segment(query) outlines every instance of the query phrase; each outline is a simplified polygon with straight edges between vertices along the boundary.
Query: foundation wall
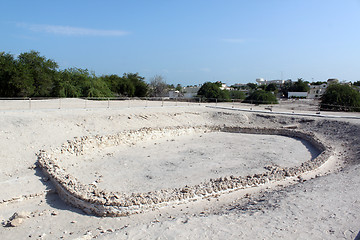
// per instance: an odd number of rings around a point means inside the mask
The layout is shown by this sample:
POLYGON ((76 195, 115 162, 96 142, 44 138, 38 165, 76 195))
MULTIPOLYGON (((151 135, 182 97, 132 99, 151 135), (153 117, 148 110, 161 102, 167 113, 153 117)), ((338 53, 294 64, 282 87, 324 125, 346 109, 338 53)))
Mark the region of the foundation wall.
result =
POLYGON ((324 144, 311 133, 305 133, 300 131, 281 128, 272 129, 268 128, 252 128, 230 127, 208 126, 200 126, 198 127, 174 127, 151 129, 153 128, 145 128, 134 131, 125 131, 114 135, 85 137, 76 138, 49 152, 42 150, 38 153, 38 161, 43 171, 52 181, 62 199, 72 205, 81 209, 90 214, 91 213, 100 216, 125 216, 130 214, 139 213, 154 208, 191 201, 216 194, 223 193, 243 188, 253 187, 273 181, 278 181, 290 177, 298 176, 305 172, 313 170, 319 167, 331 156, 332 152, 331 147, 324 144), (123 144, 135 144, 136 142, 167 137, 173 137, 190 134, 211 132, 213 131, 236 132, 240 133, 261 134, 280 135, 300 138, 309 142, 321 152, 315 159, 308 160, 295 167, 283 168, 272 166, 268 166, 266 171, 262 173, 246 176, 225 176, 217 179, 213 179, 193 186, 141 193, 126 194, 117 192, 106 192, 98 188, 94 185, 85 185, 78 181, 75 177, 68 174, 58 163, 58 159, 65 154, 71 154, 76 155, 85 154, 93 149, 103 148, 123 144))

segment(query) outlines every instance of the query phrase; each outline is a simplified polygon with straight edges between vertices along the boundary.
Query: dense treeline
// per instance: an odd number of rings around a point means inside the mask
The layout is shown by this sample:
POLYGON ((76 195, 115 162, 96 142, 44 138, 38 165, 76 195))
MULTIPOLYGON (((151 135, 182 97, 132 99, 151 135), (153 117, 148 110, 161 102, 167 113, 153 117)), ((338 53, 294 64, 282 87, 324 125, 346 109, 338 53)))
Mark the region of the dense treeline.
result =
POLYGON ((263 90, 256 90, 252 92, 251 92, 248 97, 244 100, 245 103, 260 104, 277 104, 278 102, 276 97, 272 92, 263 90))
POLYGON ((75 68, 71 68, 63 70, 59 70, 58 64, 54 61, 41 56, 39 52, 31 51, 30 52, 22 53, 15 58, 11 53, 0 52, 0 97, 107 97, 116 96, 143 97, 147 96, 149 86, 145 82, 143 77, 139 76, 138 73, 126 73, 122 76, 112 75, 107 75, 99 77, 85 69, 75 68))
POLYGON ((199 90, 198 89, 197 95, 203 99, 203 101, 217 101, 215 100, 222 101, 229 101, 230 99, 230 95, 228 91, 220 89, 221 85, 221 83, 217 82, 213 83, 209 82, 207 82, 203 84, 199 90))
POLYGON ((215 83, 209 82, 205 82, 201 87, 197 93, 198 97, 202 98, 203 101, 213 102, 218 101, 222 102, 225 101, 229 101, 232 99, 244 99, 246 94, 237 90, 221 90, 221 83, 219 82, 213 82, 215 83))

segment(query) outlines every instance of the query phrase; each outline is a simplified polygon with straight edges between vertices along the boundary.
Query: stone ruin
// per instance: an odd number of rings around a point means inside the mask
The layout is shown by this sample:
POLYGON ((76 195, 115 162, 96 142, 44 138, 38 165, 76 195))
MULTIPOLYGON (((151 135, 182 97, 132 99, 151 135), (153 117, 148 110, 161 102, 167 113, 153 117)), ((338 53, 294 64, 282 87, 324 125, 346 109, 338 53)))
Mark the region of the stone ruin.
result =
POLYGON ((177 127, 155 128, 144 128, 137 130, 124 131, 114 135, 98 136, 88 136, 77 138, 64 144, 60 147, 49 151, 41 150, 37 154, 38 162, 44 173, 52 182, 61 198, 66 202, 81 209, 88 214, 94 214, 98 216, 106 216, 113 217, 124 216, 162 207, 177 204, 184 203, 240 189, 254 187, 271 182, 283 180, 289 177, 295 177, 319 167, 332 155, 332 147, 324 144, 312 133, 307 133, 297 130, 282 128, 255 128, 208 126, 200 126, 196 127, 177 127), (279 135, 291 137, 296 137, 308 141, 321 152, 316 158, 308 160, 295 167, 289 167, 283 168, 276 166, 267 166, 265 172, 246 176, 226 176, 200 183, 196 185, 148 192, 127 194, 119 192, 108 192, 99 188, 92 184, 83 184, 74 176, 67 173, 65 169, 60 166, 58 159, 65 154, 78 155, 86 154, 90 150, 96 148, 102 148, 124 144, 133 144, 140 141, 155 139, 166 137, 173 137, 187 134, 212 132, 219 131, 237 133, 279 135))

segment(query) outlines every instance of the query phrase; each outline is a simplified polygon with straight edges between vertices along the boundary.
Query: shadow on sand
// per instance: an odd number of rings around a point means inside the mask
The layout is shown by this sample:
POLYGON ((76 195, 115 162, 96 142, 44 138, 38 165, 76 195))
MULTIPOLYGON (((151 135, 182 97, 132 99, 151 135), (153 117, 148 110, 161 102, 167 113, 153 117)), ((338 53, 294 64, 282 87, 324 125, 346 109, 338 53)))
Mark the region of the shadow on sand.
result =
POLYGON ((355 238, 354 240, 360 240, 360 230, 359 232, 355 238))
POLYGON ((321 151, 318 149, 316 147, 306 140, 305 140, 301 138, 295 137, 293 138, 299 141, 304 145, 311 155, 311 159, 315 159, 317 157, 321 154, 321 151))
MULTIPOLYGON (((47 192, 45 196, 46 202, 47 204, 53 208, 60 210, 70 211, 81 215, 85 215, 89 216, 90 215, 84 212, 80 209, 73 207, 65 202, 61 198, 57 192, 55 187, 52 183, 42 171, 40 166, 36 162, 35 175, 38 176, 40 181, 46 186, 46 190, 47 192)), ((95 214, 90 216, 95 216, 96 218, 95 214)))

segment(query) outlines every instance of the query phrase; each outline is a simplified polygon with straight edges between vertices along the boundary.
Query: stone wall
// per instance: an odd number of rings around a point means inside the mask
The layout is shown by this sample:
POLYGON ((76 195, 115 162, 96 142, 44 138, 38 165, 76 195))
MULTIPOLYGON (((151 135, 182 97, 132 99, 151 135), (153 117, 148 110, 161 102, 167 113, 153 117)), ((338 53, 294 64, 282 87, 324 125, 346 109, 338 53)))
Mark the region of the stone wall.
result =
POLYGON ((154 208, 196 200, 197 199, 244 188, 253 187, 270 182, 282 180, 288 177, 298 176, 302 173, 316 169, 320 166, 331 156, 332 152, 331 147, 324 144, 311 133, 307 133, 295 130, 280 128, 273 129, 267 128, 252 128, 230 127, 208 126, 200 126, 198 127, 188 127, 144 128, 134 131, 125 131, 117 134, 104 136, 82 137, 69 141, 61 146, 48 152, 43 150, 39 151, 38 155, 38 161, 43 171, 51 180, 62 199, 68 203, 85 211, 90 214, 94 214, 98 216, 125 216, 130 214, 139 213, 154 208), (71 154, 76 155, 85 154, 93 149, 103 148, 123 144, 134 144, 140 141, 198 133, 210 132, 213 131, 237 132, 242 133, 280 135, 300 138, 309 142, 322 152, 315 159, 311 159, 300 164, 299 166, 287 168, 282 168, 274 166, 269 166, 265 172, 247 176, 226 176, 214 179, 192 186, 187 186, 180 188, 166 189, 144 193, 138 193, 126 194, 118 192, 106 192, 98 188, 94 185, 85 185, 69 174, 60 166, 58 159, 65 154, 71 154))

